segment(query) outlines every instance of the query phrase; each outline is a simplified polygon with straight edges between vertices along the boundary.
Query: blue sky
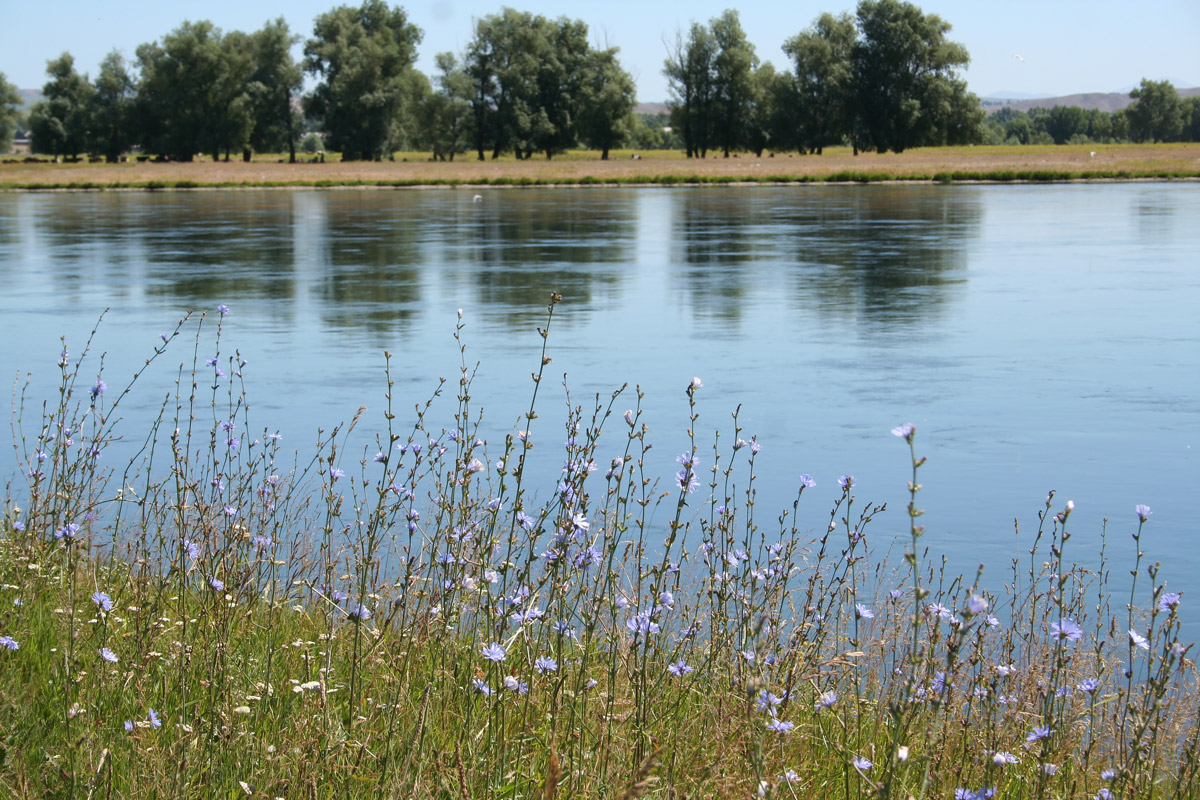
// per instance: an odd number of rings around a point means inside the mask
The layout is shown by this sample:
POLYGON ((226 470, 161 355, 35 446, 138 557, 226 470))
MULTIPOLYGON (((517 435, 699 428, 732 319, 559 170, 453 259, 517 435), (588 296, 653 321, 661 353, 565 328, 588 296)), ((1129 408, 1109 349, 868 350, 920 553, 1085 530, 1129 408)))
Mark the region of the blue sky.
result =
MULTIPOLYGON (((972 91, 982 96, 1000 92, 1051 95, 1122 90, 1137 84, 1141 78, 1170 79, 1181 88, 1200 84, 1200 4, 1197 0, 1153 0, 1137 7, 1129 2, 1062 0, 1012 0, 989 4, 974 0, 930 0, 917 3, 924 11, 938 14, 953 25, 951 38, 966 45, 973 59, 965 75, 972 91)), ((339 4, 331 0, 208 0, 202 3, 178 4, 161 0, 57 0, 47 7, 30 0, 0 0, 0 71, 20 88, 37 88, 45 82, 45 62, 66 50, 75 56, 77 69, 94 74, 102 57, 115 47, 131 60, 138 44, 158 39, 185 20, 208 19, 224 30, 254 30, 270 19, 283 15, 295 34, 310 36, 314 17, 339 4)), ((667 41, 694 21, 705 22, 735 4, 702 0, 660 0, 654 3, 614 0, 586 5, 535 1, 510 3, 515 8, 552 17, 566 15, 586 22, 594 42, 620 46, 622 63, 635 77, 641 102, 665 101, 668 89, 661 73, 667 41)), ((739 7, 742 23, 760 58, 783 68, 782 41, 809 26, 821 12, 853 12, 857 2, 827 0, 823 2, 755 2, 739 7)), ((401 4, 424 33, 417 67, 430 75, 435 52, 460 51, 471 38, 472 19, 499 11, 502 4, 472 0, 417 0, 401 4)))

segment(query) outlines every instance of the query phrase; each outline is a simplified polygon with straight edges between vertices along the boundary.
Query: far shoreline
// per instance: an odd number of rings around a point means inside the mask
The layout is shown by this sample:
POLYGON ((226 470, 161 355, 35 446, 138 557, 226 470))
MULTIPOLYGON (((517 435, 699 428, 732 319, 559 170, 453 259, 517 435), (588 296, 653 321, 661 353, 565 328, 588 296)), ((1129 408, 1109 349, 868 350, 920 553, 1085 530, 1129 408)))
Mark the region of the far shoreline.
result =
POLYGON ((461 189, 709 186, 903 184, 1099 183, 1137 181, 1194 181, 1200 178, 1200 143, 1149 145, 1071 145, 919 148, 901 153, 863 153, 856 156, 847 148, 828 148, 823 155, 774 154, 761 157, 743 153, 730 158, 686 159, 682 153, 614 151, 609 160, 600 160, 596 152, 574 151, 550 160, 540 158, 518 161, 510 157, 484 161, 461 157, 451 162, 433 162, 425 153, 405 153, 383 162, 342 162, 329 157, 323 164, 307 158, 293 165, 273 154, 256 161, 133 162, 120 164, 27 162, 14 157, 0 158, 0 191, 129 191, 453 188, 461 189))

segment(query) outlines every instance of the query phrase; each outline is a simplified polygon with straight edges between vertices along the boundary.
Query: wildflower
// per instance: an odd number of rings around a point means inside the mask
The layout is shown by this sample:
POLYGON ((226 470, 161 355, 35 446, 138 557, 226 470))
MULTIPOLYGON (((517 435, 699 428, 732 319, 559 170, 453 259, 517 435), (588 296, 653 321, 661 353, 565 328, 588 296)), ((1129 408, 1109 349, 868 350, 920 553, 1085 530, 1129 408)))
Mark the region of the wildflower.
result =
POLYGON ((251 536, 251 542, 258 550, 264 550, 272 547, 274 543, 271 538, 259 535, 251 536))
POLYGON ((123 724, 124 730, 127 732, 132 732, 134 728, 133 722, 130 720, 125 720, 123 724))
POLYGON ((1002 766, 1019 763, 1019 759, 1014 755, 1005 751, 998 751, 993 755, 992 760, 996 766, 1002 766))
POLYGON ((332 480, 336 480, 345 476, 344 471, 338 468, 334 467, 329 470, 329 474, 332 480))
POLYGON ((752 453, 756 454, 761 451, 762 445, 758 442, 756 438, 752 438, 750 442, 750 449, 752 453))
POLYGON ((235 516, 239 513, 236 507, 230 506, 226 506, 223 510, 224 514, 231 517, 235 516))
POLYGON ((18 650, 20 647, 19 642, 9 635, 0 636, 0 647, 10 650, 18 650))
POLYGON ((995 665, 995 671, 998 677, 1005 678, 1013 674, 1017 671, 1014 662, 1006 665, 995 665))
POLYGON ((985 623, 990 627, 997 627, 1000 623, 999 619, 993 615, 988 615, 985 619, 985 623))
POLYGON ((90 395, 93 401, 98 397, 104 393, 107 387, 103 380, 98 379, 94 385, 90 390, 90 395))
POLYGON ((97 591, 91 595, 91 600, 102 610, 106 612, 111 611, 113 607, 113 603, 110 596, 106 592, 97 591))
POLYGON ((807 488, 811 488, 815 487, 816 483, 814 479, 808 474, 804 474, 799 477, 800 483, 802 487, 807 488))
POLYGON ((696 389, 704 387, 701 380, 699 377, 693 377, 693 378, 690 384, 690 389, 694 391, 696 389))
POLYGON ((953 612, 948 608, 940 603, 934 603, 927 607, 926 611, 931 614, 936 616, 941 619, 949 620, 953 619, 953 612))
POLYGON ((1110 781, 1116 778, 1116 771, 1111 768, 1107 768, 1101 772, 1100 776, 1103 780, 1110 781))
POLYGON ((553 672, 557 671, 558 665, 554 659, 546 656, 540 656, 535 662, 534 666, 536 671, 543 674, 549 672, 553 672))
POLYGON ((1181 599, 1181 594, 1177 593, 1165 592, 1160 596, 1158 606, 1161 611, 1167 612, 1176 607, 1181 599))
POLYGON ((984 598, 973 594, 968 600, 967 605, 967 609, 970 614, 975 615, 985 612, 988 608, 988 601, 984 598))
POLYGON ((865 605, 857 602, 855 605, 856 616, 865 619, 873 619, 875 615, 872 609, 865 605))
POLYGON ((651 620, 649 611, 644 611, 630 617, 626 621, 626 627, 636 634, 655 634, 660 632, 660 626, 651 620))
POLYGON ((503 504, 503 500, 497 497, 490 500, 486 505, 489 510, 494 511, 498 511, 502 508, 503 504))
POLYGON ((361 622, 371 619, 372 613, 368 608, 361 604, 356 604, 355 608, 347 612, 347 615, 350 620, 357 622, 361 622))
POLYGON ((1030 743, 1048 738, 1053 732, 1053 730, 1047 727, 1037 726, 1027 735, 1026 742, 1030 743))
POLYGON ((783 721, 772 717, 766 724, 766 727, 781 734, 789 733, 794 727, 794 723, 787 721, 783 721))
POLYGON ((1054 776, 1057 772, 1059 768, 1057 764, 1047 762, 1041 765, 1043 773, 1049 776, 1054 776))
POLYGON ((506 657, 506 649, 500 644, 494 642, 481 648, 481 653, 486 659, 497 662, 503 661, 506 657))
POLYGON ((194 561, 199 559, 199 546, 194 542, 184 539, 182 544, 186 555, 189 559, 194 561))
POLYGON ((119 660, 117 655, 110 649, 106 647, 101 647, 98 651, 101 657, 105 660, 116 664, 119 660))
POLYGON ((676 480, 680 488, 689 493, 693 492, 699 485, 699 481, 691 469, 686 467, 675 475, 676 480))
POLYGON ((668 665, 667 670, 673 675, 677 677, 681 677, 693 671, 694 668, 685 663, 684 659, 682 657, 677 661, 668 665))
POLYGON ((1128 633, 1131 643, 1140 648, 1147 651, 1150 649, 1149 642, 1146 638, 1133 629, 1129 629, 1128 633))
POLYGON ((508 675, 510 676, 505 676, 503 681, 506 689, 519 694, 524 694, 528 692, 528 684, 519 680, 514 676, 508 675))
POLYGON ((1051 623, 1050 628, 1051 637, 1058 640, 1066 640, 1077 642, 1082 638, 1083 630, 1080 625, 1070 618, 1064 618, 1058 622, 1051 623))
POLYGON ((891 430, 891 433, 896 436, 904 439, 910 442, 915 432, 915 426, 911 423, 906 423, 891 430))
POLYGON ((1090 694, 1098 690, 1100 686, 1100 681, 1094 678, 1084 679, 1077 687, 1081 691, 1090 694))
POLYGON ((590 689, 594 688, 598 685, 598 681, 595 679, 589 679, 586 685, 586 689, 590 690, 590 689))
POLYGON ((55 539, 71 541, 75 539, 81 529, 81 525, 74 523, 69 523, 55 530, 55 539))
POLYGON ((1152 512, 1151 511, 1149 506, 1142 504, 1135 505, 1135 511, 1141 523, 1145 523, 1152 512))
POLYGON ((819 711, 825 708, 830 708, 835 705, 838 699, 838 695, 835 691, 831 690, 823 693, 818 697, 815 703, 815 709, 819 711))
POLYGON ((774 713, 773 709, 782 702, 782 698, 765 689, 759 693, 756 703, 758 712, 769 712, 774 713))
POLYGON ((739 652, 743 659, 750 663, 755 663, 757 656, 755 650, 741 650, 739 652))
POLYGON ((230 311, 229 307, 224 304, 218 304, 217 309, 218 313, 223 316, 227 315, 230 311))
POLYGON ((853 764, 856 769, 865 771, 874 766, 872 762, 863 757, 855 756, 852 761, 853 764))
POLYGON ((844 490, 849 490, 854 484, 854 479, 852 475, 844 474, 838 478, 838 485, 844 490))
POLYGON ((157 713, 151 707, 148 711, 147 719, 152 728, 160 728, 162 723, 157 713))
POLYGON ((800 776, 796 773, 794 769, 790 769, 785 773, 778 776, 778 780, 782 782, 795 782, 800 780, 800 776))

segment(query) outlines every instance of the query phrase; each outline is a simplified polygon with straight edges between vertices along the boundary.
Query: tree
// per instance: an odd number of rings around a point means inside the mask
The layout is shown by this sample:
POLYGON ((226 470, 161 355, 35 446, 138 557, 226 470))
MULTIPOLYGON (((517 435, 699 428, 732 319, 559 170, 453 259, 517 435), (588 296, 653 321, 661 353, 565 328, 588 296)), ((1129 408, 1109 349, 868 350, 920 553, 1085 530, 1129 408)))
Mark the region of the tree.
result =
POLYGON ((541 150, 548 158, 575 144, 580 133, 580 105, 588 70, 594 67, 591 50, 587 43, 587 27, 583 22, 562 17, 553 22, 541 16, 506 8, 500 13, 476 20, 473 40, 467 47, 464 70, 471 82, 471 104, 474 121, 474 146, 481 161, 485 156, 485 150, 490 144, 493 159, 509 148, 521 159, 541 150))
POLYGON ((262 152, 276 151, 281 147, 287 147, 290 163, 296 163, 296 138, 300 123, 291 103, 302 87, 303 73, 291 54, 291 49, 301 38, 291 33, 284 18, 279 17, 252 35, 250 43, 254 64, 247 89, 250 97, 250 113, 254 124, 248 143, 255 150, 262 152))
MULTIPOLYGON (((1181 115, 1183 119, 1183 126, 1181 134, 1181 140, 1191 142, 1200 142, 1200 96, 1192 96, 1183 101, 1181 105, 1181 115)), ((1 146, 4 140, 0 139, 1 146)))
POLYGON ((717 48, 713 64, 713 144, 721 148, 725 159, 729 157, 732 149, 742 146, 746 142, 747 129, 755 89, 753 75, 759 63, 753 46, 747 39, 736 10, 729 9, 710 21, 710 29, 717 48))
POLYGON ((1131 138, 1136 142, 1160 142, 1175 141, 1182 131, 1183 125, 1180 99, 1173 85, 1168 81, 1156 82, 1143 78, 1139 87, 1130 92, 1130 96, 1136 101, 1127 108, 1131 138))
POLYGON ((911 147, 960 140, 970 129, 970 121, 961 119, 960 114, 978 108, 978 102, 956 75, 956 70, 969 64, 969 55, 964 47, 945 38, 952 26, 936 15, 923 13, 915 5, 897 0, 862 0, 858 6, 857 17, 860 38, 856 44, 853 58, 857 100, 857 114, 864 140, 878 151, 891 150, 898 153, 911 147))
POLYGON ((75 72, 73 58, 70 53, 64 52, 60 57, 47 62, 47 73, 51 79, 43 87, 44 100, 34 105, 30 112, 31 149, 36 152, 73 157, 87 150, 89 127, 89 108, 93 89, 86 76, 75 72))
POLYGON ((796 120, 796 81, 789 72, 777 72, 771 62, 764 62, 753 73, 753 95, 747 123, 746 144, 757 157, 761 157, 763 151, 769 147, 776 152, 794 148, 796 120))
POLYGON ((420 114, 421 140, 431 149, 434 160, 453 161, 455 155, 466 151, 469 142, 472 113, 470 102, 472 87, 470 78, 452 53, 445 52, 435 55, 435 64, 440 73, 435 79, 436 89, 421 106, 420 114))
POLYGON ((663 73, 668 79, 668 85, 671 96, 671 124, 681 133, 687 157, 706 157, 711 141, 712 113, 715 99, 714 66, 718 46, 708 27, 693 22, 686 44, 678 31, 675 43, 665 63, 663 73))
POLYGON ((131 146, 134 104, 134 81, 127 71, 125 61, 121 54, 114 50, 107 55, 101 63, 99 73, 94 83, 90 109, 90 133, 89 152, 103 154, 109 163, 114 163, 131 146))
POLYGON ((854 19, 848 14, 834 15, 825 13, 808 29, 784 42, 783 50, 792 60, 797 90, 796 137, 799 147, 811 153, 821 153, 824 146, 840 143, 848 135, 852 127, 855 93, 853 62, 856 35, 854 19))
POLYGON ((162 39, 162 44, 148 43, 137 47, 137 58, 141 74, 136 105, 142 139, 145 149, 183 161, 191 161, 197 153, 210 152, 216 161, 223 149, 227 159, 231 149, 242 149, 252 127, 246 83, 253 67, 248 37, 237 31, 226 37, 208 21, 185 22, 162 39))
POLYGON ((581 88, 579 123, 581 137, 588 147, 601 150, 601 160, 608 160, 610 149, 619 147, 630 138, 633 127, 633 110, 636 104, 636 87, 632 78, 621 66, 616 57, 616 47, 592 52, 583 74, 584 78, 581 88))
POLYGON ((423 32, 409 21, 403 8, 390 8, 381 0, 365 0, 360 8, 340 6, 316 18, 313 37, 306 42, 304 68, 322 80, 304 102, 306 113, 323 119, 330 147, 341 151, 345 160, 379 160, 393 149, 401 134, 400 115, 406 111, 412 86, 409 77, 423 32))
POLYGON ((1088 120, 1087 113, 1081 108, 1074 106, 1067 106, 1055 105, 1042 119, 1042 127, 1052 138, 1055 144, 1064 144, 1078 134, 1088 135, 1088 120))
POLYGON ((7 81, 4 73, 0 73, 0 153, 6 153, 11 149, 13 137, 16 131, 21 103, 21 98, 16 87, 7 81))

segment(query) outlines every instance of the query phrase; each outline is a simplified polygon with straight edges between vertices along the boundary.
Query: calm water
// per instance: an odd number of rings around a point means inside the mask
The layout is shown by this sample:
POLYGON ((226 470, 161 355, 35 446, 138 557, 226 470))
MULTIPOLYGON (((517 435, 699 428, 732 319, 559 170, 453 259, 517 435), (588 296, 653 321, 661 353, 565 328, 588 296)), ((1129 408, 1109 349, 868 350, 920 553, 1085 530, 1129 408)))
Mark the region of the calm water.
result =
MULTIPOLYGON (((308 453, 316 426, 330 427, 367 405, 365 432, 382 428, 383 350, 390 350, 400 409, 427 398, 440 376, 456 377, 455 309, 463 307, 468 358, 482 363, 473 395, 484 407, 489 440, 511 432, 529 396, 546 298, 553 289, 565 297, 553 323, 537 436, 551 481, 556 469, 565 371, 574 403, 627 382, 641 385, 663 475, 685 445, 687 382, 700 375, 702 442, 719 425, 730 442, 730 412, 741 404, 744 435, 760 437, 758 519, 767 521, 789 504, 801 472, 819 481, 801 506, 802 524, 822 529, 841 473, 855 474, 858 499, 889 503, 874 529, 877 548, 906 529, 907 450, 888 430, 906 420, 918 425, 928 545, 965 571, 985 560, 997 589, 1011 557, 1024 553, 1047 489, 1076 502, 1071 545, 1078 560, 1094 560, 1103 519, 1108 518, 1113 558, 1131 557, 1136 502, 1154 508, 1143 546, 1173 587, 1200 597, 1200 544, 1195 505, 1200 491, 1200 185, 1130 184, 1070 186, 487 190, 476 204, 471 190, 60 194, 0 194, 0 376, 33 371, 36 388, 49 389, 63 335, 77 352, 103 309, 110 308, 97 339, 111 387, 132 370, 185 311, 229 304, 222 350, 240 349, 256 424, 282 430, 286 442, 308 453)), ((160 403, 186 347, 150 373, 137 402, 126 409, 128 434, 160 403)), ((454 404, 436 405, 430 421, 449 427, 454 404)), ((617 428, 601 456, 617 454, 617 428)))

